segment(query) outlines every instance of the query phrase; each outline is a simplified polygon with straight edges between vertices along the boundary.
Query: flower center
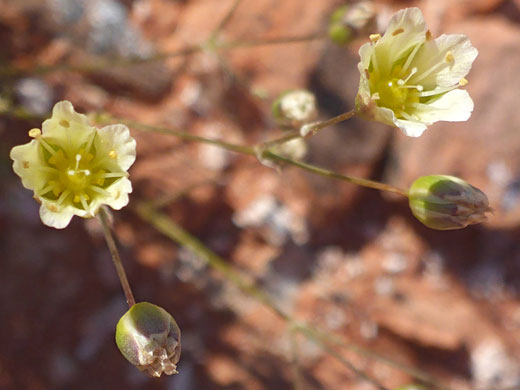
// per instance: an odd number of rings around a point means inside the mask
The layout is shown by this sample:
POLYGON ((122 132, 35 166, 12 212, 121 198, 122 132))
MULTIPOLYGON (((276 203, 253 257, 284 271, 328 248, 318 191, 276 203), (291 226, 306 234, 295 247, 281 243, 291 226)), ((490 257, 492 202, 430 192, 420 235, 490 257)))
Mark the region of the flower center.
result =
POLYGON ((412 68, 408 75, 404 76, 400 67, 396 67, 390 76, 385 78, 380 78, 377 73, 371 74, 371 90, 378 106, 388 108, 392 110, 398 118, 406 116, 406 111, 409 111, 411 106, 419 102, 421 94, 420 93, 424 88, 420 85, 409 85, 408 82, 413 75, 417 72, 417 68, 412 68))
POLYGON ((67 149, 51 143, 39 134, 37 138, 42 148, 44 165, 38 168, 46 174, 47 181, 37 192, 38 196, 51 201, 55 201, 57 206, 68 204, 80 209, 87 211, 93 199, 100 196, 111 196, 107 189, 113 182, 126 175, 126 172, 111 172, 109 166, 115 152, 111 151, 105 155, 98 155, 93 143, 96 134, 94 132, 89 141, 74 153, 67 149))
POLYGON ((68 188, 74 192, 79 193, 84 192, 86 188, 90 185, 91 173, 90 169, 80 169, 80 163, 83 158, 82 154, 76 154, 76 162, 74 166, 65 171, 60 172, 60 180, 64 187, 68 188))

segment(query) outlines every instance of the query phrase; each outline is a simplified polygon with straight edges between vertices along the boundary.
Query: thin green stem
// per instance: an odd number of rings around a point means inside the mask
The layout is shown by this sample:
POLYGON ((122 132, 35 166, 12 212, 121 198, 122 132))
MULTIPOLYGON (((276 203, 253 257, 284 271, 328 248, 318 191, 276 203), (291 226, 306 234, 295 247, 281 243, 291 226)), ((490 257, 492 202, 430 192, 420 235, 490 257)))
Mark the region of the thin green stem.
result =
POLYGON ((239 48, 246 48, 262 46, 273 45, 287 44, 296 43, 303 43, 326 38, 327 36, 322 33, 318 33, 314 34, 299 36, 291 36, 271 38, 251 40, 247 41, 237 41, 225 42, 218 44, 217 48, 225 50, 239 48))
POLYGON ((344 113, 337 116, 324 121, 321 121, 307 124, 301 127, 300 131, 302 136, 312 135, 318 132, 319 130, 349 119, 356 115, 355 109, 344 113))
POLYGON ((296 329, 319 346, 322 349, 351 369, 355 373, 360 377, 372 384, 376 387, 381 390, 388 390, 386 387, 370 376, 356 367, 346 359, 334 348, 328 343, 326 339, 321 336, 321 333, 310 327, 303 324, 297 327, 296 329))
POLYGON ((86 74, 101 71, 108 68, 130 66, 143 63, 155 62, 164 60, 170 58, 186 56, 194 54, 203 50, 203 45, 192 45, 181 49, 168 52, 163 52, 147 57, 121 58, 92 60, 88 63, 79 65, 71 64, 58 64, 47 66, 40 66, 30 69, 25 69, 10 67, 0 68, 0 76, 9 76, 11 77, 27 75, 43 75, 57 71, 68 71, 86 74))
POLYGON ((301 137, 298 130, 297 132, 296 130, 290 132, 286 134, 281 137, 268 141, 261 143, 256 146, 257 149, 265 151, 272 148, 273 147, 283 144, 287 142, 301 137))
MULTIPOLYGON (((154 132, 168 135, 172 135, 184 140, 204 143, 214 145, 230 151, 236 152, 242 154, 254 156, 255 154, 253 147, 234 144, 219 140, 195 135, 190 133, 159 126, 153 126, 144 124, 134 121, 121 118, 110 117, 109 120, 123 123, 129 126, 142 131, 154 132)), ((106 119, 101 122, 106 123, 106 119)))
POLYGON ((144 220, 148 221, 159 231, 174 241, 188 248, 208 263, 213 268, 220 272, 230 281, 243 291, 257 299, 269 307, 279 316, 283 319, 289 321, 289 316, 273 302, 269 296, 255 286, 236 271, 223 259, 208 248, 200 241, 191 235, 170 219, 147 204, 141 203, 135 209, 138 215, 144 220))
POLYGON ((291 357, 291 362, 293 370, 293 376, 294 390, 304 390, 305 386, 305 381, 303 375, 300 359, 300 352, 298 340, 298 333, 295 331, 293 326, 291 326, 289 332, 290 343, 291 357))
POLYGON ((243 0, 235 0, 234 2, 225 15, 211 34, 209 41, 211 41, 215 42, 219 35, 222 31, 227 25, 233 16, 242 1, 243 0))
POLYGON ((388 184, 357 177, 345 175, 329 170, 299 161, 293 160, 274 153, 270 151, 265 151, 263 154, 263 158, 276 162, 282 162, 319 175, 344 181, 365 187, 394 193, 407 197, 409 193, 405 190, 388 184))
POLYGON ((128 306, 131 307, 135 304, 135 300, 128 281, 120 256, 112 234, 110 228, 108 215, 104 207, 101 207, 98 216, 103 228, 105 238, 115 266, 123 291, 125 295, 128 306))
MULTIPOLYGON (((257 148, 241 145, 232 144, 227 142, 195 135, 180 131, 167 128, 142 124, 138 122, 127 120, 120 118, 111 118, 111 120, 115 120, 126 124, 139 130, 155 132, 175 136, 188 141, 192 141, 201 142, 214 145, 225 149, 231 151, 243 154, 260 157, 275 162, 282 162, 322 176, 333 178, 373 189, 395 193, 407 197, 408 194, 406 190, 387 184, 362 178, 345 175, 319 167, 281 156, 268 150, 260 150, 262 155, 258 156, 259 150, 257 148)), ((299 137, 295 134, 290 134, 279 139, 271 141, 266 144, 277 142, 281 139, 293 139, 299 137)))

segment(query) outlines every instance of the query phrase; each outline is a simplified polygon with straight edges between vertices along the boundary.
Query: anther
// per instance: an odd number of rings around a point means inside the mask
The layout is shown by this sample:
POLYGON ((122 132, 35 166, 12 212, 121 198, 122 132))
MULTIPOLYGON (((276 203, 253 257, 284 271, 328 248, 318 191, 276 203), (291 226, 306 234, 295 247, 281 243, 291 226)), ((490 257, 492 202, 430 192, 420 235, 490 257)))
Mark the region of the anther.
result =
POLYGON ((369 38, 372 43, 374 43, 378 41, 381 37, 381 35, 379 34, 372 34, 368 36, 370 37, 369 38))
POLYGON ((41 136, 41 130, 37 128, 32 128, 34 129, 29 130, 28 135, 32 138, 37 138, 41 136))
POLYGON ((111 150, 108 155, 111 159, 113 159, 117 158, 117 153, 113 150, 111 150))
POLYGON ((453 63, 454 61, 454 57, 451 51, 448 51, 445 56, 445 62, 448 63, 453 63))

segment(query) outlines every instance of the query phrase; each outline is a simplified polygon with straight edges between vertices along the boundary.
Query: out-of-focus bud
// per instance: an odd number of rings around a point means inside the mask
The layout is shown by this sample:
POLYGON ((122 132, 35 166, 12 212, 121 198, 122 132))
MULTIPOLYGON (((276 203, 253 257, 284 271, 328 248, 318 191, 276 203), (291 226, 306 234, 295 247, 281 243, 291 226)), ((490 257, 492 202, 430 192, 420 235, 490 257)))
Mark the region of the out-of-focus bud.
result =
POLYGON ((116 326, 116 343, 120 351, 126 359, 140 370, 153 377, 160 377, 162 373, 169 375, 177 373, 176 366, 181 354, 180 329, 172 316, 161 307, 145 302, 134 304, 121 318, 116 326))
POLYGON ((300 160, 304 158, 307 152, 307 144, 303 138, 297 138, 292 140, 291 140, 279 145, 274 146, 271 150, 277 154, 290 159, 295 160, 300 160))
POLYGON ((355 36, 365 32, 370 24, 374 23, 376 14, 372 2, 368 1, 362 1, 360 2, 342 6, 336 9, 332 14, 329 21, 329 26, 328 33, 331 40, 338 45, 343 45, 351 41, 355 36))
POLYGON ((316 100, 314 94, 306 90, 290 90, 281 94, 272 104, 272 112, 275 119, 279 125, 297 128, 306 123, 313 121, 317 115, 316 100))
POLYGON ((447 230, 460 229, 472 224, 480 223, 487 219, 486 212, 493 212, 489 205, 486 195, 480 190, 472 186, 466 182, 456 177, 444 175, 432 175, 421 177, 414 182, 409 190, 409 205, 414 216, 425 225, 433 229, 440 230, 447 230))

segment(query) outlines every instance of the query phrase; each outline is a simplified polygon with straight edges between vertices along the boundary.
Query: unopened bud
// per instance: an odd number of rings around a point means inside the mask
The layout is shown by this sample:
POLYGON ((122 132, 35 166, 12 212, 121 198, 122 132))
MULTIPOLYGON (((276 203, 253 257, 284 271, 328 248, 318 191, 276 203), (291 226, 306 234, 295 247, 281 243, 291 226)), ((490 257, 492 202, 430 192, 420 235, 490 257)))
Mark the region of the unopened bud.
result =
POLYGON ((294 160, 302 160, 305 156, 307 152, 307 144, 303 138, 296 138, 279 145, 274 146, 271 150, 275 153, 287 158, 294 160))
POLYGON ((177 373, 176 365, 179 360, 181 352, 180 329, 172 316, 161 307, 145 302, 134 304, 121 318, 116 326, 116 343, 120 351, 126 359, 140 370, 153 377, 160 377, 162 373, 169 375, 177 373))
POLYGON ((364 1, 342 6, 336 9, 332 14, 329 21, 329 27, 328 32, 329 36, 333 42, 339 45, 343 45, 351 41, 355 36, 364 32, 375 19, 375 11, 372 2, 368 1, 364 1))
POLYGON ((480 190, 472 186, 466 182, 456 177, 444 175, 432 175, 421 177, 414 182, 410 188, 409 193, 409 205, 414 216, 425 225, 433 229, 440 230, 447 230, 460 229, 472 224, 481 223, 487 219, 486 212, 492 212, 486 195, 480 190))
POLYGON ((306 123, 313 121, 317 115, 316 100, 314 94, 306 90, 290 90, 283 93, 273 102, 272 109, 273 116, 279 125, 289 126, 297 128, 306 123))

